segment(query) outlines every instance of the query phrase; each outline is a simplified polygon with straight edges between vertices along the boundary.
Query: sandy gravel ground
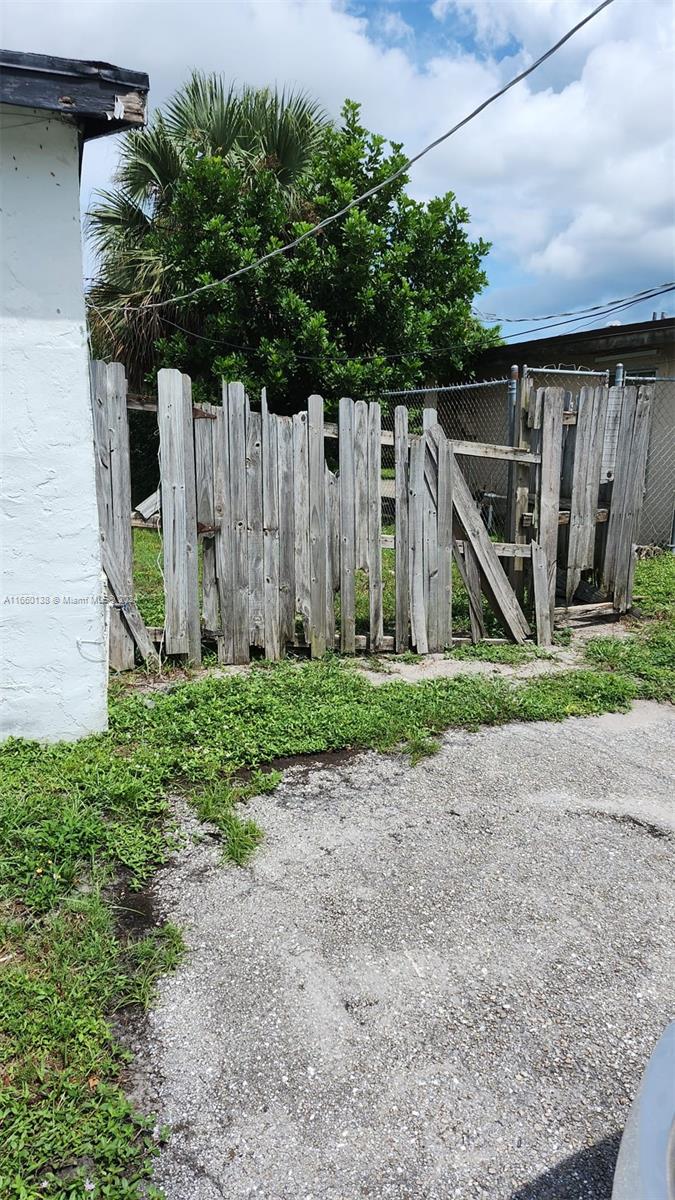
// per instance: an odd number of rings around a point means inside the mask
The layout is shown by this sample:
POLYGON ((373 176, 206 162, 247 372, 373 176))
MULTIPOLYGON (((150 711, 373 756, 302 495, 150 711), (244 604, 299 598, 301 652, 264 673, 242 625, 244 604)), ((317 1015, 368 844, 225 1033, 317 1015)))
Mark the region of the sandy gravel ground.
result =
POLYGON ((221 866, 218 846, 185 814, 188 842, 160 877, 154 896, 156 911, 184 926, 189 950, 181 969, 162 981, 157 1004, 144 1024, 128 1034, 138 1056, 129 1091, 172 1132, 157 1161, 156 1180, 170 1200, 361 1200, 472 1200, 609 1200, 614 1159, 625 1114, 650 1050, 672 1013, 674 994, 675 711, 643 702, 627 715, 448 733, 437 756, 412 769, 403 759, 369 754, 290 768, 276 794, 253 801, 250 809, 266 831, 266 842, 246 870, 221 866))

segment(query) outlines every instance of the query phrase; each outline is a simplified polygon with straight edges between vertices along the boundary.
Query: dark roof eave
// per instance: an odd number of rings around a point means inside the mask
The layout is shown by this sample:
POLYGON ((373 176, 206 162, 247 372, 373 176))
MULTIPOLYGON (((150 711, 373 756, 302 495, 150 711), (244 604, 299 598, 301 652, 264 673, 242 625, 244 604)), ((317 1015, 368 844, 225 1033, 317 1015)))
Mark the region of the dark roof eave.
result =
POLYGON ((147 74, 101 62, 69 59, 30 53, 0 50, 0 103, 57 113, 74 121, 80 129, 85 140, 126 129, 142 127, 146 123, 147 97, 149 82, 147 74))

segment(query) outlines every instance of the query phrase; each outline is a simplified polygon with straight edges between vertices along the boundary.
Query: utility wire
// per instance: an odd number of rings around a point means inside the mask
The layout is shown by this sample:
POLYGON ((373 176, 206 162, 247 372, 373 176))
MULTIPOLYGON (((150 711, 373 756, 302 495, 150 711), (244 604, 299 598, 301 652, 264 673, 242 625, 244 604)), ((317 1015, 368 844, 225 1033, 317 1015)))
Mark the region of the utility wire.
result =
POLYGON ((271 251, 249 264, 227 275, 221 279, 200 286, 180 295, 137 306, 128 306, 128 311, 153 309, 189 299, 220 286, 255 269, 274 258, 291 250, 349 212, 357 205, 377 194, 410 169, 414 164, 465 126, 518 83, 534 72, 580 30, 615 0, 603 0, 598 6, 574 26, 532 64, 514 77, 510 81, 484 101, 460 121, 403 163, 395 172, 354 199, 338 211, 327 217, 288 243, 271 251))
MULTIPOLYGON (((412 349, 407 351, 390 353, 381 352, 353 353, 343 352, 344 358, 334 357, 328 361, 335 362, 379 360, 389 360, 419 356, 427 358, 443 354, 460 347, 459 342, 423 351, 412 349)), ((212 337, 193 331, 166 317, 160 316, 161 321, 188 336, 215 346, 233 350, 244 354, 257 355, 261 353, 260 346, 243 345, 226 339, 212 337)), ((545 329, 578 324, 588 320, 588 312, 583 312, 582 315, 559 321, 547 326, 539 326, 530 330, 518 331, 506 336, 505 340, 523 337, 532 332, 538 333, 545 329)), ((593 319, 597 319, 601 316, 608 316, 643 302, 645 298, 641 293, 634 299, 628 298, 624 301, 617 301, 600 312, 595 306, 593 319)), ((309 362, 326 361, 326 354, 307 354, 292 352, 295 359, 309 362)), ((675 290, 675 282, 649 294, 656 296, 675 290)))
POLYGON ((649 299, 653 295, 661 295, 661 289, 666 289, 675 286, 671 281, 623 297, 600 304, 568 311, 538 316, 520 317, 516 318, 499 316, 492 313, 484 313, 474 307, 474 314, 483 320, 501 323, 523 323, 548 320, 565 317, 572 317, 578 314, 589 314, 610 308, 626 301, 637 301, 643 299, 649 299))

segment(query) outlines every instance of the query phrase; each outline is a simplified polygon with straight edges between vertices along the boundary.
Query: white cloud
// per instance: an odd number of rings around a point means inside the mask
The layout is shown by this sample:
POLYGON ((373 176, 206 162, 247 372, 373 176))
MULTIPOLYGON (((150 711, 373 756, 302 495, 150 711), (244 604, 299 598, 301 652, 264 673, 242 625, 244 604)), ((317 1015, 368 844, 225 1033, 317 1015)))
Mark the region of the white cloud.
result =
MULTIPOLYGON (((672 276, 673 91, 670 0, 639 4, 618 0, 584 29, 547 67, 520 85, 414 168, 411 189, 423 198, 451 188, 472 213, 473 230, 494 242, 489 268, 497 282, 480 304, 508 315, 580 305, 631 292, 672 276)), ((420 47, 396 7, 375 9, 366 21, 337 0, 240 0, 234 3, 166 0, 26 0, 5 8, 3 37, 14 48, 111 61, 149 71, 153 103, 161 103, 195 66, 250 83, 290 83, 306 87, 336 116, 345 95, 362 101, 365 123, 415 151, 467 113, 524 63, 531 61, 591 7, 590 0, 435 0, 429 28, 443 34, 430 56, 421 62, 420 47)), ((107 182, 114 159, 114 139, 104 139, 86 149, 84 191, 107 182)), ((434 44, 427 31, 423 45, 434 44)))

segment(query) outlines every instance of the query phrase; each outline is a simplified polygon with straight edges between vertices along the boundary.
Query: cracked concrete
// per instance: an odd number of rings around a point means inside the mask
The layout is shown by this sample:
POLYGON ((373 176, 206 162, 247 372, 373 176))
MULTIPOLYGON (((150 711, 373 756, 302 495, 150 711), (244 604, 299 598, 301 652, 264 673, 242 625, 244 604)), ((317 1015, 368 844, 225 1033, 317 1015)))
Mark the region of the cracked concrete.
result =
POLYGON ((440 753, 412 770, 405 760, 368 753, 331 765, 289 768, 277 793, 254 800, 249 809, 266 831, 266 841, 246 870, 221 865, 217 843, 181 808, 191 838, 159 878, 154 897, 160 913, 184 927, 189 952, 177 973, 162 980, 157 1004, 136 1037, 132 1095, 172 1131, 159 1155, 155 1178, 170 1200, 359 1200, 471 1200, 609 1200, 618 1136, 643 1067, 674 1006, 675 711, 643 702, 627 715, 446 733, 440 753))

